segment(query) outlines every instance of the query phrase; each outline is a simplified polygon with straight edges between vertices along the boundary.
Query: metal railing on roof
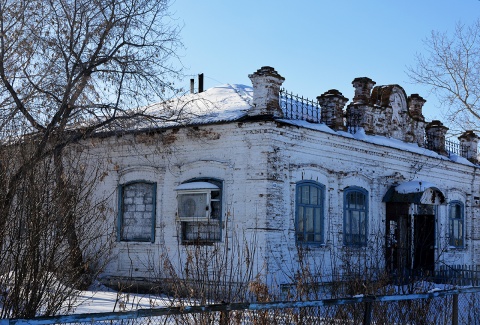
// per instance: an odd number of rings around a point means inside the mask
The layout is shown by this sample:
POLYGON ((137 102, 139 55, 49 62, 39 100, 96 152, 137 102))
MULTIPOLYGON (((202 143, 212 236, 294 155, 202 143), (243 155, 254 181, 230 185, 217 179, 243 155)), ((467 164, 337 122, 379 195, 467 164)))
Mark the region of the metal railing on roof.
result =
POLYGON ((320 106, 316 100, 310 100, 301 96, 290 93, 283 88, 280 91, 280 106, 283 112, 286 119, 298 120, 302 120, 313 123, 321 123, 321 110, 320 106))
MULTIPOLYGON (((466 146, 459 142, 446 139, 445 142, 444 147, 445 151, 450 155, 448 156, 455 155, 467 158, 468 156, 468 149, 466 146)), ((438 147, 439 146, 435 144, 435 140, 430 137, 426 135, 425 137, 424 146, 426 148, 435 151, 438 147)))

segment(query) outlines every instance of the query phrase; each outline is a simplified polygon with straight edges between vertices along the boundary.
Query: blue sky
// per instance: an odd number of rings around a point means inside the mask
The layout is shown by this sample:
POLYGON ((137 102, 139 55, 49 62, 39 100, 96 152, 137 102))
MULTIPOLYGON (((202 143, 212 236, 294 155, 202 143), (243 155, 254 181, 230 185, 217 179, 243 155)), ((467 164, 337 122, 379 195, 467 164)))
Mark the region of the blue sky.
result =
POLYGON ((264 65, 272 66, 285 78, 284 87, 288 90, 312 99, 330 89, 338 89, 350 100, 353 96, 352 80, 357 77, 369 77, 379 85, 398 84, 406 90, 407 95, 418 93, 427 100, 423 110, 427 120, 442 119, 438 102, 428 89, 419 85, 411 84, 406 73, 407 66, 414 64, 415 53, 424 51, 424 39, 428 37, 432 30, 452 31, 458 21, 468 25, 480 17, 480 0, 405 0, 401 1, 379 0, 350 1, 344 0, 277 1, 175 0, 171 7, 172 14, 183 27, 181 37, 185 47, 180 53, 186 76, 181 85, 189 90, 189 79, 196 77, 198 73, 205 73, 205 89, 219 84, 232 83, 251 85, 248 75, 264 65))

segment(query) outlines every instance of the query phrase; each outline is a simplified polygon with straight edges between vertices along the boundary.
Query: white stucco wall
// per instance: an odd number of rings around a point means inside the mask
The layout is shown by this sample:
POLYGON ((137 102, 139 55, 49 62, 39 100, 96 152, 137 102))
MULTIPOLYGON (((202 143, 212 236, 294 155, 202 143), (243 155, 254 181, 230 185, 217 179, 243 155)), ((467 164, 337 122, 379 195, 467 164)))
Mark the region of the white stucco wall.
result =
MULTIPOLYGON (((176 216, 177 205, 175 187, 191 178, 208 177, 223 180, 223 217, 222 242, 232 244, 231 239, 246 236, 245 240, 256 248, 255 271, 267 276, 269 282, 280 284, 292 282, 298 272, 298 253, 294 233, 295 203, 295 184, 302 180, 313 180, 325 185, 325 245, 308 247, 304 252, 312 272, 321 273, 328 281, 328 274, 346 264, 345 255, 353 252, 343 246, 343 190, 352 185, 368 190, 369 210, 368 221, 369 247, 358 249, 358 255, 378 254, 382 249, 385 227, 385 204, 382 199, 389 187, 396 183, 417 179, 434 183, 446 195, 447 203, 457 199, 465 204, 466 247, 462 249, 451 249, 446 244, 448 229, 447 205, 438 206, 437 259, 446 264, 479 264, 478 257, 480 229, 476 224, 475 217, 478 213, 479 182, 476 168, 466 164, 457 163, 433 154, 424 155, 375 144, 331 133, 308 129, 272 121, 259 121, 172 129, 150 135, 129 135, 93 140, 90 152, 97 156, 105 156, 108 172, 97 188, 97 195, 107 198, 111 209, 111 219, 105 221, 116 227, 118 201, 117 188, 119 184, 137 180, 157 182, 155 243, 116 242, 111 259, 104 271, 104 276, 149 277, 161 274, 163 266, 159 264, 158 257, 168 253, 177 268, 181 269, 185 256, 179 237, 176 216)), ((371 264, 379 266, 376 256, 369 256, 371 264)))

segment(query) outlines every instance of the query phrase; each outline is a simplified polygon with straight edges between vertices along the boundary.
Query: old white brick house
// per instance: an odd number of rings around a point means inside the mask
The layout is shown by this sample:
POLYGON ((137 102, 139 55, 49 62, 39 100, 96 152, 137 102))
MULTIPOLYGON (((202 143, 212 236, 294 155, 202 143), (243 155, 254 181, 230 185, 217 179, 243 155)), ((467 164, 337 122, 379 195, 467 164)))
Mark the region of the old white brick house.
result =
MULTIPOLYGON (((299 254, 305 253, 310 270, 328 281, 332 274, 345 272, 352 260, 358 265, 377 267, 396 274, 413 271, 432 275, 443 266, 480 266, 480 228, 478 222, 480 194, 480 177, 477 162, 478 137, 472 132, 465 132, 454 149, 445 140, 446 128, 438 121, 426 122, 422 114, 423 98, 416 94, 408 96, 399 85, 377 86, 370 78, 358 78, 353 81, 355 92, 351 102, 335 89, 327 91, 314 102, 304 101, 280 90, 283 79, 273 68, 263 67, 249 76, 254 86, 224 85, 169 103, 191 115, 187 123, 165 122, 156 127, 127 129, 122 134, 104 135, 93 140, 90 152, 95 156, 106 156, 107 173, 98 183, 97 195, 107 198, 112 212, 108 222, 115 226, 117 236, 113 255, 104 272, 105 279, 132 278, 147 279, 158 275, 160 253, 180 257, 192 245, 221 246, 238 234, 255 243, 256 251, 254 270, 279 285, 292 283, 299 267, 299 254)), ((152 112, 164 105, 151 107, 152 112)), ((172 258, 173 264, 181 259, 172 258)))

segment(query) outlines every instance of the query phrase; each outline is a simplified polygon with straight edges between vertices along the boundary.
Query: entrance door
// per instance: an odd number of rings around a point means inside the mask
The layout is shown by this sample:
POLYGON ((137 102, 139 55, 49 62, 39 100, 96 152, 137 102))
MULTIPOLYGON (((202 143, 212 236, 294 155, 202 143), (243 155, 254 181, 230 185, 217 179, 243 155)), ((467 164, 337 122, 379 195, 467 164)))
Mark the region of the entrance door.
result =
POLYGON ((410 226, 408 211, 409 204, 403 203, 387 203, 386 241, 386 246, 387 270, 398 275, 405 274, 406 270, 410 269, 411 261, 411 256, 410 252, 411 246, 409 243, 411 241, 410 226))
POLYGON ((432 275, 434 270, 434 261, 435 217, 433 213, 433 209, 419 209, 423 212, 432 210, 432 214, 416 214, 412 216, 409 212, 410 203, 397 203, 389 202, 387 205, 386 240, 386 261, 387 269, 398 276, 403 277, 413 274, 420 275, 432 275))
POLYGON ((435 219, 435 215, 424 214, 414 215, 414 234, 413 238, 414 252, 414 259, 413 268, 418 271, 423 275, 432 276, 434 269, 434 259, 435 219))

